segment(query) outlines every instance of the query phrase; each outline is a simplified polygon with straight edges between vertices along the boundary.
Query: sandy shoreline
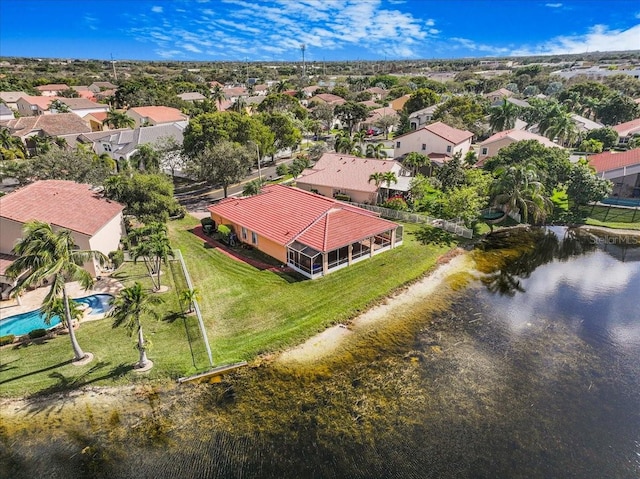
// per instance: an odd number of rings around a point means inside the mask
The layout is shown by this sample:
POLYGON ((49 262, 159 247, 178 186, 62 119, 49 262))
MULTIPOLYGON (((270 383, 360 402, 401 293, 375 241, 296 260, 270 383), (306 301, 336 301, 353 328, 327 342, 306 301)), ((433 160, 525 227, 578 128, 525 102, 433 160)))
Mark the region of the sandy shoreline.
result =
POLYGON ((276 357, 275 361, 283 363, 306 363, 316 361, 330 355, 342 346, 357 331, 393 316, 391 313, 412 305, 427 298, 437 290, 447 276, 465 269, 468 265, 469 257, 460 250, 453 250, 455 255, 451 260, 439 264, 437 268, 420 280, 386 299, 384 303, 376 306, 358 316, 347 325, 341 324, 335 325, 316 335, 300 345, 283 352, 276 357))

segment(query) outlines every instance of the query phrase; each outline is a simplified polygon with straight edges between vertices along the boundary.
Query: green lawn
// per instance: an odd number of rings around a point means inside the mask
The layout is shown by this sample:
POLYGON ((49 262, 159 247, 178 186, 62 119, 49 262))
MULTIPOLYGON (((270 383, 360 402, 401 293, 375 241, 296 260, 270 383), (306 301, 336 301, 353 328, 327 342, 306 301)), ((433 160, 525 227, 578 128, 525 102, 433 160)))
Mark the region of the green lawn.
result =
POLYGON ((587 206, 580 211, 585 215, 585 224, 597 226, 601 226, 619 229, 623 229, 640 230, 640 210, 627 209, 621 208, 611 208, 604 206, 597 206, 593 207, 587 206))
MULTIPOLYGON (((259 270, 229 258, 216 250, 205 246, 204 241, 189 231, 200 222, 189 216, 184 219, 169 223, 172 245, 181 249, 196 287, 200 292, 200 303, 216 365, 251 359, 260 354, 276 351, 301 342, 329 325, 349 319, 397 287, 415 279, 434 266, 436 260, 447 248, 420 245, 411 233, 417 229, 416 225, 406 225, 403 246, 314 281, 305 280, 289 275, 259 270)), ((172 380, 209 367, 203 357, 202 342, 195 340, 190 346, 186 331, 198 333, 194 317, 190 317, 186 326, 182 318, 177 293, 185 284, 178 267, 167 268, 162 280, 172 289, 162 295, 165 301, 159 309, 162 319, 144 321, 144 328, 151 345, 149 356, 156 365, 149 373, 139 375, 131 370, 138 357, 133 338, 128 337, 124 329, 112 329, 110 319, 84 323, 76 333, 81 346, 97 358, 87 366, 77 367, 67 362, 72 356, 68 337, 60 336, 41 344, 22 347, 5 347, 0 350, 0 396, 16 396, 57 391, 89 385, 115 385, 154 380, 172 380), (194 366, 192 348, 196 359, 194 366)), ((143 266, 126 262, 116 274, 126 285, 141 279, 150 287, 150 281, 143 276, 143 266)))

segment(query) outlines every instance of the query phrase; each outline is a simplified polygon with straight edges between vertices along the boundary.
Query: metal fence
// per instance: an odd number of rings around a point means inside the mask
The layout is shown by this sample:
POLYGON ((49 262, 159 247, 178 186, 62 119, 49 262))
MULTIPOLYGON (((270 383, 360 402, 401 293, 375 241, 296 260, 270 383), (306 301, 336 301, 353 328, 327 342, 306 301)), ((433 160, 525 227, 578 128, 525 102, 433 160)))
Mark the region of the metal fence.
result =
POLYGON ((374 205, 355 203, 350 203, 361 208, 379 213, 383 217, 389 219, 411 223, 424 224, 439 228, 465 238, 469 239, 473 237, 473 231, 465 226, 462 220, 445 220, 420 214, 380 207, 374 205))
MULTIPOLYGON (((212 354, 208 338, 199 306, 197 301, 194 297, 193 304, 198 321, 199 328, 206 350, 210 366, 213 367, 213 361, 212 354)), ((194 287, 187 268, 180 250, 176 249, 174 253, 175 258, 179 261, 188 287, 191 291, 194 287)))

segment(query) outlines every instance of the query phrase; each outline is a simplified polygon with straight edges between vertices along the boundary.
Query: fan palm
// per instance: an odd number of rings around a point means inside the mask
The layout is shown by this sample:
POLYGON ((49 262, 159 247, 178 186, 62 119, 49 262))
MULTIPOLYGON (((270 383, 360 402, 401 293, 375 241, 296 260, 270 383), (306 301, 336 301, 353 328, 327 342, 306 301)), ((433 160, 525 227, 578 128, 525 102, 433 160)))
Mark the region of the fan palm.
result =
POLYGON ((507 213, 514 212, 520 212, 522 220, 526 223, 530 215, 535 223, 542 222, 552 210, 553 205, 550 199, 544 195, 544 185, 539 180, 535 167, 519 164, 496 170, 497 178, 492 187, 493 205, 502 207, 507 213))
POLYGON ((19 278, 13 294, 18 294, 28 287, 35 286, 46 280, 49 280, 49 291, 45 297, 43 303, 44 311, 54 309, 57 300, 61 300, 63 304, 64 314, 61 319, 69 331, 69 336, 74 353, 74 360, 81 360, 87 356, 79 346, 72 325, 72 309, 69 304, 69 300, 66 287, 66 281, 70 279, 78 281, 84 289, 88 289, 94 281, 90 274, 81 266, 88 262, 96 261, 101 265, 106 264, 107 260, 106 256, 98 251, 84 250, 79 250, 70 231, 65 229, 54 232, 50 224, 38 221, 33 221, 25 224, 23 237, 15 246, 11 252, 19 257, 7 269, 6 274, 13 278, 19 278))
POLYGON ((160 297, 148 294, 142 287, 141 283, 135 282, 133 286, 128 287, 121 290, 111 303, 113 307, 109 314, 114 320, 112 327, 125 326, 131 336, 135 330, 137 333, 137 347, 140 355, 136 368, 142 368, 148 366, 149 361, 146 354, 147 344, 144 338, 141 317, 146 315, 157 316, 153 306, 163 301, 160 297))

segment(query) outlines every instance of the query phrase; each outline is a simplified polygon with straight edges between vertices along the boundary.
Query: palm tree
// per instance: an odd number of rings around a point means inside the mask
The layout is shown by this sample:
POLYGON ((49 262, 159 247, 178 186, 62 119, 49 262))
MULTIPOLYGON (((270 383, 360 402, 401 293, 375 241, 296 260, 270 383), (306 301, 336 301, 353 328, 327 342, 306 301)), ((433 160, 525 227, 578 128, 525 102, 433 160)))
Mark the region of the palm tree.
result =
POLYGON ((133 286, 128 287, 121 290, 111 303, 113 307, 108 316, 114 319, 112 327, 115 328, 123 325, 128 329, 130 336, 136 329, 137 335, 137 348, 140 354, 139 360, 135 367, 138 368, 145 368, 149 362, 146 353, 147 346, 144 338, 142 325, 140 321, 141 317, 145 315, 158 316, 152 306, 163 301, 160 297, 149 295, 142 287, 141 283, 135 282, 133 286))
POLYGON ((387 158, 387 154, 384 150, 385 146, 383 142, 376 144, 371 144, 367 145, 366 152, 366 157, 379 159, 383 158, 387 158))
POLYGON ((83 359, 87 356, 79 346, 72 325, 72 313, 66 288, 65 280, 78 280, 84 289, 88 289, 94 281, 90 274, 81 266, 90 261, 96 261, 102 266, 108 261, 105 255, 97 251, 85 250, 80 250, 75 243, 71 231, 64 229, 54 232, 50 224, 38 221, 33 221, 25 224, 23 237, 15 246, 11 252, 19 258, 7 268, 7 275, 13 278, 19 278, 13 294, 18 294, 28 287, 35 286, 48 279, 50 286, 49 291, 45 297, 43 303, 45 311, 53 309, 57 298, 63 302, 64 315, 61 319, 69 331, 69 336, 74 353, 74 360, 78 361, 83 359))
POLYGON ((518 164, 505 168, 496 169, 497 178, 492 187, 493 205, 502 207, 506 213, 515 212, 520 212, 522 220, 526 223, 530 214, 535 223, 542 222, 552 210, 553 205, 550 199, 544 195, 544 186, 538 179, 536 169, 531 165, 518 164))
POLYGON ((115 129, 124 128, 133 128, 135 125, 135 120, 124 112, 122 112, 115 110, 110 110, 107 114, 103 124, 111 127, 115 129))
POLYGON ((187 303, 189 307, 187 313, 193 312, 194 308, 194 304, 199 298, 199 290, 194 288, 195 289, 191 289, 183 290, 180 294, 180 298, 183 303, 187 303))
POLYGON ((246 101, 243 97, 237 97, 236 99, 231 106, 230 110, 240 113, 246 113, 247 106, 247 102, 246 101))
POLYGON ((411 152, 406 155, 402 162, 404 166, 411 168, 412 172, 412 176, 416 176, 421 167, 425 166, 431 162, 428 156, 415 152, 411 152))
POLYGON ((491 111, 489 122, 492 132, 508 130, 514 128, 516 119, 517 119, 519 112, 519 108, 514 104, 510 102, 505 98, 500 106, 492 108, 491 111))
POLYGON ((42 136, 36 136, 28 137, 28 140, 33 144, 34 155, 37 155, 45 153, 49 151, 54 143, 54 138, 48 135, 42 136))
POLYGON ((386 184, 387 187, 386 196, 388 200, 391 183, 397 184, 398 183, 398 179, 395 173, 396 172, 394 172, 390 171, 386 172, 382 175, 382 182, 386 184))
POLYGON ((354 144, 348 132, 342 130, 336 137, 335 144, 334 148, 337 153, 342 153, 349 154, 353 150, 354 144))
POLYGON ((364 144, 367 134, 366 136, 366 131, 362 130, 360 130, 354 133, 352 138, 355 143, 357 143, 360 147, 360 151, 364 153, 365 147, 364 149, 364 144))
POLYGON ((159 152, 149 145, 147 143, 139 146, 136 152, 131 156, 130 161, 132 167, 141 171, 154 172, 158 172, 160 169, 160 162, 161 160, 159 152))
POLYGON ((379 188, 382 183, 384 180, 384 174, 380 172, 376 172, 369 175, 368 183, 370 183, 373 181, 376 187, 377 191, 377 201, 379 200, 380 192, 379 188))
POLYGON ((553 141, 557 139, 560 145, 568 144, 570 145, 574 143, 578 136, 578 129, 570 113, 564 111, 550 118, 546 126, 544 133, 545 136, 553 141))
POLYGON ((226 96, 223 89, 220 85, 216 85, 211 92, 211 99, 216 102, 218 110, 220 110, 222 102, 226 99, 226 96))
POLYGON ((153 283, 154 291, 159 291, 161 287, 161 267, 162 263, 167 264, 168 258, 174 256, 164 225, 157 223, 152 223, 151 225, 141 228, 132 231, 133 235, 129 235, 129 240, 135 242, 135 246, 131 248, 130 253, 135 263, 139 258, 143 259, 149 275, 153 283))

